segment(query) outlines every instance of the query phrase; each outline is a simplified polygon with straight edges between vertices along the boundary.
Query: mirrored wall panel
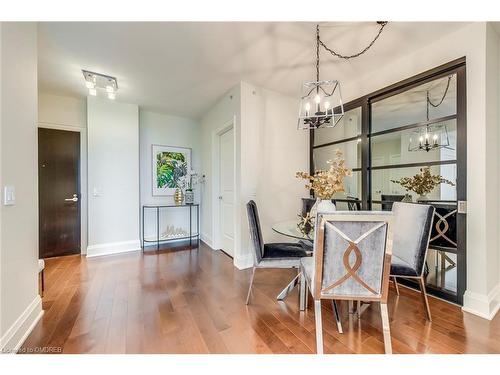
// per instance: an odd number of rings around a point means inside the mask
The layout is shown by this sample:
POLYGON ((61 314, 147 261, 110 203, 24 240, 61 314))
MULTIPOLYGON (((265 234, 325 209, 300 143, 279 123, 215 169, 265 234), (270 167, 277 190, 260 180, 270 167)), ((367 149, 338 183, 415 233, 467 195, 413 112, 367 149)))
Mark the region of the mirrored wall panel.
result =
MULTIPOLYGON (((423 137, 425 143, 425 132, 422 136, 420 129, 408 129, 379 135, 371 137, 371 162, 372 166, 394 165, 416 163, 438 162, 445 161, 452 161, 456 160, 457 139, 456 120, 454 119, 448 121, 436 124, 436 127, 440 126, 442 130, 436 139, 440 144, 446 139, 448 147, 435 148, 431 148, 427 151, 418 148, 420 140, 419 137, 423 137)), ((428 138, 434 138, 429 136, 428 138)))
POLYGON ((412 177, 420 173, 421 167, 393 168, 376 169, 372 170, 372 178, 371 191, 372 201, 378 202, 387 200, 396 201, 401 201, 407 192, 412 197, 412 201, 415 202, 419 199, 421 200, 440 201, 456 201, 456 164, 445 164, 430 166, 430 173, 433 175, 439 175, 453 183, 454 186, 443 183, 437 186, 429 193, 423 197, 412 191, 407 191, 407 189, 394 181, 398 181, 405 177, 412 177))
POLYGON ((316 146, 338 141, 358 136, 361 134, 361 107, 358 107, 352 110, 347 111, 337 125, 333 128, 321 128, 314 131, 314 146, 316 146))
POLYGON ((328 161, 336 158, 336 151, 340 149, 346 162, 346 166, 352 169, 359 168, 361 167, 361 143, 357 140, 353 141, 345 142, 342 143, 314 148, 313 153, 313 158, 315 170, 327 170, 329 167, 328 161))
POLYGON ((407 90, 401 93, 373 103, 371 104, 372 113, 371 132, 375 133, 408 125, 420 123, 457 114, 456 101, 456 86, 457 78, 455 73, 450 75, 443 77, 407 90))

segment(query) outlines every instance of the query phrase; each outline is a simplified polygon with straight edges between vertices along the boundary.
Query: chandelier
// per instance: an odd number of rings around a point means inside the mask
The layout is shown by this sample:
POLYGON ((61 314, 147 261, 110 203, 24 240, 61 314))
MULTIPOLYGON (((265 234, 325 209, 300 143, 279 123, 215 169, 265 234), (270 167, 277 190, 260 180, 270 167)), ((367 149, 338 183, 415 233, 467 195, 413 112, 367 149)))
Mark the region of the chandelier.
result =
POLYGON ((333 127, 340 121, 344 114, 344 110, 341 93, 340 84, 338 80, 320 80, 320 45, 334 56, 346 60, 358 57, 368 51, 379 37, 388 22, 377 22, 380 26, 378 33, 368 46, 359 52, 351 55, 343 55, 327 47, 320 38, 320 32, 319 23, 316 27, 316 80, 303 83, 300 96, 298 123, 298 129, 303 130, 310 130, 333 127))
MULTIPOLYGON (((427 124, 425 126, 421 127, 414 131, 409 140, 408 151, 424 151, 428 152, 437 149, 447 149, 454 150, 450 145, 448 132, 446 124, 427 124)), ((452 76, 449 75, 446 88, 442 97, 436 104, 431 101, 429 91, 426 91, 426 117, 427 123, 430 122, 429 110, 431 106, 435 108, 439 107, 444 101, 448 92, 452 76)))

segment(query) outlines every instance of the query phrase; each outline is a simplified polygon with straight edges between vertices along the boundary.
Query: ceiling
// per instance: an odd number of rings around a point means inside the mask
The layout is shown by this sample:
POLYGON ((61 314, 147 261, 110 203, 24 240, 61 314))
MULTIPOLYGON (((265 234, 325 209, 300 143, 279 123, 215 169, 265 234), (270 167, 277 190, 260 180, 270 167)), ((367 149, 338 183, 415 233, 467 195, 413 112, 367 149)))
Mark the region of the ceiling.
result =
MULTIPOLYGON (((87 95, 81 68, 117 77, 119 88, 117 100, 136 104, 145 109, 198 119, 221 96, 241 80, 292 96, 298 95, 301 82, 315 79, 315 24, 300 22, 277 23, 219 22, 103 22, 81 23, 41 22, 39 26, 39 86, 41 91, 57 94, 83 97, 87 95)), ((438 22, 434 23, 390 22, 373 48, 361 57, 347 61, 337 59, 322 51, 321 78, 328 79, 351 80, 395 59, 462 27, 463 23, 438 22)), ((322 24, 321 37, 329 47, 343 54, 351 54, 364 48, 379 30, 376 22, 337 22, 322 24)))

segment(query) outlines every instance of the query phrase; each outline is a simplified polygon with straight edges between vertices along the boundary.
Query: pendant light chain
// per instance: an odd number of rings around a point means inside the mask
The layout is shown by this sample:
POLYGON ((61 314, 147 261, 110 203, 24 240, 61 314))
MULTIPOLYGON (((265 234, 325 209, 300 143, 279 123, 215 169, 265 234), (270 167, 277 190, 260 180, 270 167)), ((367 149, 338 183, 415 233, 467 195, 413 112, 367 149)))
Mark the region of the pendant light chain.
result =
MULTIPOLYGON (((346 59, 346 60, 358 57, 368 51, 374 44, 380 36, 383 30, 388 22, 386 21, 376 22, 381 26, 378 32, 372 41, 364 49, 357 53, 350 55, 343 55, 333 50, 326 46, 319 36, 319 24, 317 24, 317 44, 318 42, 317 51, 317 64, 319 61, 319 44, 327 51, 331 53, 332 55, 342 59, 346 59)), ((317 70, 319 70, 318 68, 317 66, 317 70)))
POLYGON ((448 78, 447 85, 446 87, 443 95, 439 102, 440 103, 435 104, 431 102, 429 92, 427 89, 426 96, 426 102, 427 112, 426 110, 427 117, 427 121, 429 121, 429 103, 432 107, 436 108, 440 106, 443 102, 446 97, 447 93, 448 92, 452 76, 449 76, 448 78))
POLYGON ((320 43, 320 37, 319 24, 317 24, 316 31, 316 81, 319 82, 320 68, 320 49, 319 51, 320 43))

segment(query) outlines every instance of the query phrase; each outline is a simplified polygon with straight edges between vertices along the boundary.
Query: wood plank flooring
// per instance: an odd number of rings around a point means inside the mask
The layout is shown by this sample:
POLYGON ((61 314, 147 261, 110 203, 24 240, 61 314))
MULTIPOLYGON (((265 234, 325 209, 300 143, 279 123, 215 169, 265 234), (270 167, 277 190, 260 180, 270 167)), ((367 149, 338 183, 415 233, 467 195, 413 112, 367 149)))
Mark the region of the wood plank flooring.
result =
MULTIPOLYGON (((88 259, 80 256, 70 256, 46 260, 46 288, 43 300, 44 315, 24 344, 22 350, 27 351, 42 347, 60 347, 63 353, 315 353, 314 314, 310 302, 308 311, 300 312, 298 308, 298 296, 296 291, 283 302, 279 302, 274 298, 293 276, 293 270, 257 270, 253 295, 249 306, 244 305, 251 270, 237 270, 228 256, 201 243, 199 249, 127 254, 88 259)), ((391 288, 389 307, 393 349, 395 353, 500 353, 500 314, 491 322, 461 311, 458 307, 430 297, 433 323, 426 321, 419 294, 401 286, 401 294, 398 298, 391 288)), ((344 335, 337 332, 330 305, 324 302, 323 320, 325 353, 384 353, 378 304, 369 307, 359 320, 348 314, 346 304, 341 303, 344 335)))

